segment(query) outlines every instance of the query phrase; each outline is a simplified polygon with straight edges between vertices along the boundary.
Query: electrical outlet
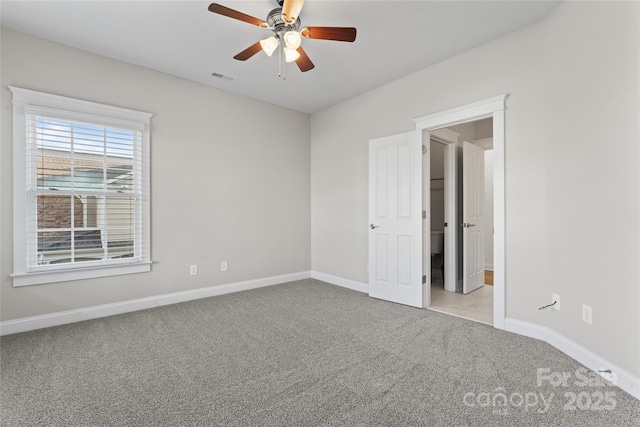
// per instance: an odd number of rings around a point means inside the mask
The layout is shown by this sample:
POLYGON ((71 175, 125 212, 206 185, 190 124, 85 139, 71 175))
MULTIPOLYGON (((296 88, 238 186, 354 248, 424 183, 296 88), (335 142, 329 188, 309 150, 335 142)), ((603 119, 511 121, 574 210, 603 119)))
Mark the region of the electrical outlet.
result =
POLYGON ((591 306, 583 305, 582 308, 582 319, 585 323, 592 324, 592 308, 591 306))
POLYGON ((220 266, 220 270, 223 272, 226 272, 228 268, 227 263, 227 261, 222 261, 220 266))
POLYGON ((191 265, 190 268, 190 275, 193 276, 198 274, 198 266, 196 265, 191 265))
POLYGON ((559 311, 560 309, 560 298, 558 294, 553 293, 552 296, 552 304, 555 300, 556 303, 552 306, 554 309, 559 311))

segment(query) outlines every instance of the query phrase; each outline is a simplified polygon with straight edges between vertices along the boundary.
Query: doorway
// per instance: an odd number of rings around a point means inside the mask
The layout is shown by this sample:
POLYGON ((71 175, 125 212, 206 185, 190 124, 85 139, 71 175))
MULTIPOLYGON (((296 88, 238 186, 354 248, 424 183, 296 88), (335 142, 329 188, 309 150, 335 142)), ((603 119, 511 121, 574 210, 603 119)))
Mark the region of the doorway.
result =
MULTIPOLYGON (((505 279, 506 266, 505 261, 505 130, 505 105, 507 94, 502 95, 439 112, 415 119, 416 129, 423 133, 422 141, 430 141, 430 134, 436 130, 488 118, 492 118, 493 140, 493 150, 492 154, 493 166, 493 282, 493 327, 501 329, 505 329, 505 290, 506 286, 505 279)), ((449 242, 449 249, 445 249, 445 257, 455 246, 456 230, 452 230, 449 236, 445 236, 445 245, 449 242)), ((429 307, 431 303, 431 283, 424 283, 424 308, 429 307)), ((446 276, 448 263, 445 264, 445 282, 449 280, 446 276)))
POLYGON ((493 324, 493 280, 489 280, 493 273, 493 118, 486 118, 432 131, 428 148, 430 167, 426 168, 423 183, 430 193, 429 202, 428 221, 425 225, 430 227, 430 250, 425 250, 425 255, 430 257, 431 265, 430 279, 431 287, 431 305, 427 308, 437 311, 488 324, 493 324), (458 232, 448 240, 457 246, 445 256, 445 234, 450 234, 454 231, 458 232), (452 277, 445 277, 445 265, 447 270, 452 277))
MULTIPOLYGON (((488 118, 492 118, 493 138, 493 177, 494 189, 493 206, 494 222, 493 245, 493 327, 505 329, 505 183, 504 156, 505 134, 505 103, 507 94, 495 97, 417 118, 415 131, 371 140, 369 146, 369 296, 421 308, 428 308, 431 304, 431 281, 427 279, 431 270, 431 258, 423 255, 430 251, 430 243, 427 238, 426 214, 425 209, 429 209, 430 198, 423 180, 430 168, 429 153, 425 156, 421 154, 425 141, 429 143, 432 133, 436 134, 444 128, 488 118)), ((457 255, 449 253, 457 249, 456 239, 465 234, 450 226, 445 233, 445 259, 458 259, 457 255)), ((454 274, 459 267, 445 261, 444 286, 450 286, 454 274)), ((446 206, 453 200, 451 183, 445 186, 446 206)), ((448 156, 444 167, 456 167, 455 156, 448 156)), ((449 144, 446 151, 456 150, 456 145, 449 144)), ((452 224, 461 224, 455 219, 446 219, 452 224)), ((475 225, 466 220, 468 226, 475 225)))

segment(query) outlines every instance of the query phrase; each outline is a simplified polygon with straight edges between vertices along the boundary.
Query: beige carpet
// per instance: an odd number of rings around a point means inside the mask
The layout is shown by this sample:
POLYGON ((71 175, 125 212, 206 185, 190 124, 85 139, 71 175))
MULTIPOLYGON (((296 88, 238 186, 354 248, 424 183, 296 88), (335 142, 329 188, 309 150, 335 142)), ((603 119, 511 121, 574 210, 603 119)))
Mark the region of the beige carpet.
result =
POLYGON ((0 340, 1 364, 1 425, 6 426, 317 426, 615 426, 640 426, 640 403, 617 388, 605 384, 592 387, 577 385, 581 365, 544 343, 451 316, 371 299, 366 295, 312 280, 297 282, 9 336, 0 340), (570 376, 567 386, 552 386, 553 374, 570 376))

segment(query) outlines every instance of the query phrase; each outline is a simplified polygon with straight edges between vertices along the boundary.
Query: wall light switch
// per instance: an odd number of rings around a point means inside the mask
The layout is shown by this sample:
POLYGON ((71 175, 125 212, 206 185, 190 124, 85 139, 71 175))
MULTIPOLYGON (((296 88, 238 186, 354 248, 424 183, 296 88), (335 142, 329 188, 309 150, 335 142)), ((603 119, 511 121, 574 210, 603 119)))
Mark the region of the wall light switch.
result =
POLYGON ((228 268, 227 263, 227 261, 222 261, 221 264, 220 268, 222 272, 226 272, 228 268))

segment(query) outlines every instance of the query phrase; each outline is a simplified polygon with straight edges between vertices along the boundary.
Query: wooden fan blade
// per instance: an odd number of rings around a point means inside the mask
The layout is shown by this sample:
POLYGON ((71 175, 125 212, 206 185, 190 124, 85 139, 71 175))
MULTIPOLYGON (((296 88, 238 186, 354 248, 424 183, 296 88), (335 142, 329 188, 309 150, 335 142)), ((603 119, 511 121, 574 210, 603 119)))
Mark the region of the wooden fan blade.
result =
POLYGON ((267 23, 259 19, 235 10, 216 3, 211 3, 208 8, 209 11, 242 21, 254 25, 265 28, 267 27, 267 23))
POLYGON ((259 40, 258 42, 257 42, 241 52, 234 56, 234 59, 242 61, 244 61, 250 58, 262 50, 262 48, 259 40))
POLYGON ((315 66, 309 58, 305 51, 300 46, 297 50, 297 51, 300 55, 300 57, 295 61, 299 68, 301 72, 305 72, 310 70, 314 68, 315 66))
POLYGON ((306 27, 301 30, 300 33, 303 37, 314 39, 332 40, 336 41, 353 42, 356 38, 356 28, 350 27, 306 27))
POLYGON ((304 3, 304 0, 284 0, 282 9, 282 13, 286 22, 291 23, 295 21, 299 16, 299 15, 304 3))

